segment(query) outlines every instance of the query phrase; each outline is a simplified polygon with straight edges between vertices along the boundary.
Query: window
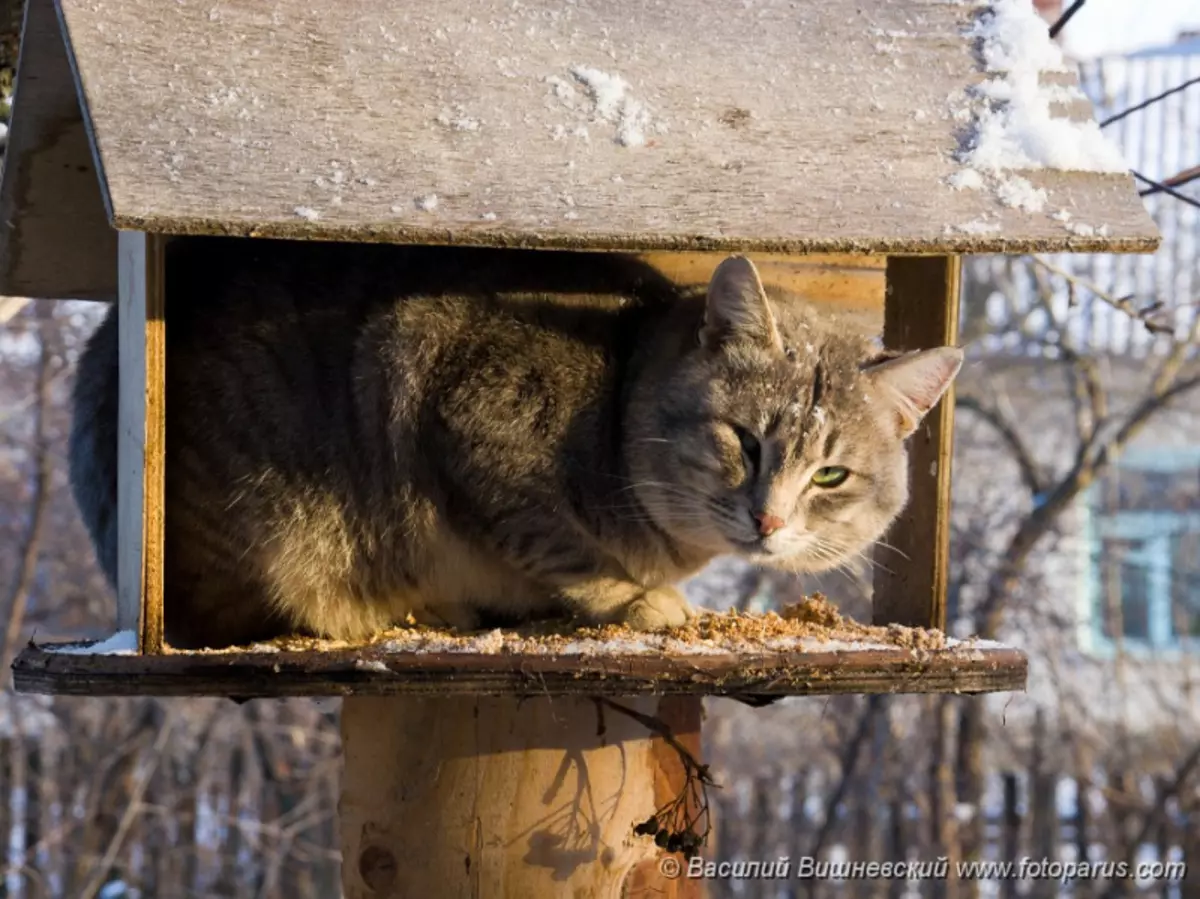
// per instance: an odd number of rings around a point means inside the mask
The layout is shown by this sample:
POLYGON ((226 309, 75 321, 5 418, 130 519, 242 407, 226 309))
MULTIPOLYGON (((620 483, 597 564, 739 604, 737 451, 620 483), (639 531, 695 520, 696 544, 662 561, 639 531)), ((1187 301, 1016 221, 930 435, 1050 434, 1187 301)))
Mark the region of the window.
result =
POLYGON ((1127 648, 1184 648, 1200 650, 1200 450, 1182 453, 1177 451, 1128 455, 1089 495, 1089 509, 1092 526, 1092 631, 1095 644, 1110 646, 1119 642, 1127 648))

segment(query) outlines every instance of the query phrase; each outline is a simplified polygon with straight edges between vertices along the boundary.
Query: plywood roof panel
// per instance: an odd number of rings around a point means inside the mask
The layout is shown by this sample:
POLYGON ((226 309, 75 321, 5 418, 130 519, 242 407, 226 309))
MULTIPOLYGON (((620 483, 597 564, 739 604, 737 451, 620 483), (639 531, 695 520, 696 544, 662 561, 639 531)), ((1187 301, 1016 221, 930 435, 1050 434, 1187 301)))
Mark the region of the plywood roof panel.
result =
POLYGON ((964 87, 982 77, 969 37, 972 6, 943 0, 898 0, 875 4, 797 0, 511 0, 449 0, 420 4, 360 0, 320 3, 291 0, 60 0, 116 226, 185 233, 234 233, 316 238, 640 249, 752 249, 777 252, 968 252, 1153 248, 1156 234, 1127 176, 1037 171, 1029 179, 1050 193, 1046 210, 1035 214, 1004 206, 992 192, 949 188, 964 124, 954 116, 964 87), (1096 231, 1072 230, 1049 214, 1062 209, 1096 231))
POLYGON ((24 25, 10 137, 4 155, 5 176, 0 191, 0 295, 46 298, 105 298, 115 296, 117 284, 117 238, 108 221, 61 31, 50 0, 31 0, 24 25))

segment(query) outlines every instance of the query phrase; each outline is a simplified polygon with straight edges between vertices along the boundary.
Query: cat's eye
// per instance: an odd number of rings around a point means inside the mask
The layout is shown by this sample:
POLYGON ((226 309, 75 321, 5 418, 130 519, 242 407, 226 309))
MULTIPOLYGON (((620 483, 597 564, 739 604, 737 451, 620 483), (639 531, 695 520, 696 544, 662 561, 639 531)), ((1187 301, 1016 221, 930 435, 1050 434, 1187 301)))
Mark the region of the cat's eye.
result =
POLYGON ((748 468, 754 473, 758 472, 761 461, 761 446, 757 438, 746 429, 735 425, 733 428, 745 457, 748 468))
POLYGON ((830 466, 818 469, 812 477, 812 483, 817 486, 824 488, 834 488, 843 484, 848 478, 850 473, 847 468, 839 466, 830 466))

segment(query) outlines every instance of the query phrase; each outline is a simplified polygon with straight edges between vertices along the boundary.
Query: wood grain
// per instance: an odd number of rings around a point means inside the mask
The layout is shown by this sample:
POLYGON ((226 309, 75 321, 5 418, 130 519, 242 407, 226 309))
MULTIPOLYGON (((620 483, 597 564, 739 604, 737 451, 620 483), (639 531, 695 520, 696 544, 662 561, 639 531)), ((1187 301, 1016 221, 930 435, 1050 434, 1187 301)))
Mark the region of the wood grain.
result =
MULTIPOLYGON (((798 256, 752 253, 748 256, 753 260, 764 283, 784 289, 813 303, 852 317, 877 331, 882 329, 885 283, 884 271, 887 257, 820 254, 798 256)), ((723 253, 660 252, 640 253, 640 258, 677 283, 689 286, 707 284, 715 268, 728 255, 723 253)))
POLYGON ((115 299, 117 280, 117 234, 109 225, 69 62, 52 0, 28 0, 12 114, 0 192, 0 295, 43 298, 115 299))
POLYGON ((216 233, 320 239, 644 250, 901 253, 1152 250, 1158 238, 1128 176, 1038 171, 1028 177, 1050 193, 1046 211, 1034 214, 1003 206, 992 191, 952 190, 946 184, 962 134, 949 97, 981 77, 969 36, 972 6, 935 0, 903 0, 852 7, 823 0, 756 0, 751 9, 711 3, 668 3, 451 0, 425 4, 392 4, 371 0, 214 4, 197 0, 60 0, 117 227, 171 233, 216 233), (601 110, 574 73, 581 65, 621 77, 646 116, 641 147, 619 144, 620 121, 637 119, 633 105, 601 110), (1075 222, 1108 226, 1108 236, 1077 237, 1049 214, 1068 208, 1075 222), (954 230, 986 216, 1000 230, 986 235, 954 230))
POLYGON ((557 696, 568 695, 822 695, 856 693, 976 693, 1025 689, 1027 658, 1014 648, 966 645, 955 649, 918 652, 901 649, 756 654, 622 655, 589 656, 569 655, 434 653, 387 653, 369 649, 302 652, 187 653, 170 651, 158 656, 68 654, 33 645, 22 651, 13 667, 15 688, 21 692, 79 695, 235 696, 246 697, 384 695, 470 696, 491 695, 557 696))
POLYGON ((120 374, 118 450, 118 628, 136 630, 142 653, 163 652, 163 592, 165 477, 165 402, 164 237, 136 232, 121 232, 119 242, 119 344, 120 374))
MULTIPOLYGON (((949 556, 951 463, 953 434, 954 392, 952 386, 909 439, 911 501, 883 540, 892 547, 877 549, 874 582, 873 621, 877 624, 896 624, 944 629, 949 556)), ((895 257, 888 259, 884 333, 884 344, 891 349, 909 350, 957 344, 961 266, 960 257, 895 257)))
MULTIPOLYGON (((511 697, 389 698, 352 697, 343 704, 342 725, 345 771, 339 808, 345 899, 395 899, 436 896, 443 899, 526 899, 530 897, 587 896, 602 899, 681 899, 699 894, 675 891, 675 883, 656 871, 661 852, 650 837, 634 835, 633 828, 663 804, 656 789, 664 763, 662 743, 641 723, 580 696, 521 700, 511 697), (642 868, 657 875, 643 883, 642 868), (638 883, 625 883, 635 867, 638 883)), ((666 710, 681 739, 699 745, 699 700, 681 700, 695 709, 688 722, 672 709, 666 710)), ((657 716, 662 706, 681 703, 678 698, 642 698, 629 702, 642 715, 657 716)))

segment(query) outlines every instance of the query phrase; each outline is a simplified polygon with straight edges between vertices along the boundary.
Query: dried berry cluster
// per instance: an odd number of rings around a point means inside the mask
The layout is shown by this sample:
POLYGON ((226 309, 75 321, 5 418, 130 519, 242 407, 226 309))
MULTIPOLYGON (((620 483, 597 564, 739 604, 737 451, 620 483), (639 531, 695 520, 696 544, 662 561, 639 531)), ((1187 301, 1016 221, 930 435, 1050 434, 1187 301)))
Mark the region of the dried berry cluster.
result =
POLYGON ((689 859, 697 854, 706 841, 707 833, 701 834, 690 828, 682 831, 674 831, 660 823, 660 819, 655 815, 634 827, 634 834, 641 836, 653 836, 657 846, 673 853, 679 852, 689 859))
POLYGON ((680 756, 685 768, 686 780, 683 788, 675 799, 657 811, 649 818, 635 826, 634 833, 640 836, 653 836, 657 845, 669 852, 680 852, 687 860, 696 855, 706 843, 711 829, 711 821, 707 791, 708 786, 715 786, 710 774, 708 766, 697 763, 692 756, 682 750, 680 756), (697 830, 702 821, 704 830, 697 830), (695 814, 689 814, 694 808, 695 814))

